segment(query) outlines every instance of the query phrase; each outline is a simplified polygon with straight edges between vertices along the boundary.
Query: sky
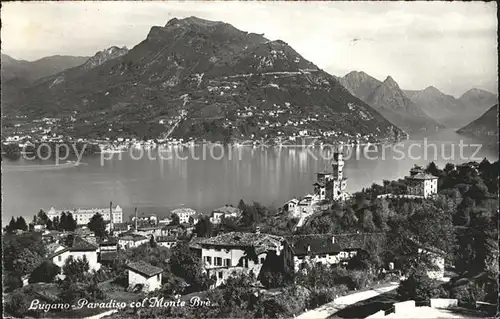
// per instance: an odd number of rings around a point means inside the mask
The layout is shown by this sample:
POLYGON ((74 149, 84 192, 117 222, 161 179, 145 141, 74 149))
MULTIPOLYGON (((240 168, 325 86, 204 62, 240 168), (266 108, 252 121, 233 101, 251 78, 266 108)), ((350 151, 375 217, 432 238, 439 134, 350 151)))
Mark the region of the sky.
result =
POLYGON ((33 60, 52 55, 67 55, 90 56, 113 45, 131 48, 145 39, 152 26, 164 26, 170 19, 194 16, 201 18, 227 22, 241 30, 263 34, 270 40, 280 39, 286 42, 305 58, 333 75, 342 76, 351 71, 363 71, 382 81, 390 74, 403 89, 423 89, 428 86, 435 86, 443 92, 457 97, 469 89, 475 87, 497 93, 497 17, 496 2, 259 2, 145 2, 86 2, 4 2, 1 9, 2 27, 1 32, 2 52, 18 59, 33 60))

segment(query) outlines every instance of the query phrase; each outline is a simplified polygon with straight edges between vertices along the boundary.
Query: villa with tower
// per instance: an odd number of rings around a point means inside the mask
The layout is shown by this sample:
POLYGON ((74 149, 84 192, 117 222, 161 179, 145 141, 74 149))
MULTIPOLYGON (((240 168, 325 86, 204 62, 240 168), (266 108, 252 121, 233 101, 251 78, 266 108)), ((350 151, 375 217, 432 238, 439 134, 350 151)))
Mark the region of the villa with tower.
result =
POLYGON ((284 204, 284 210, 289 213, 293 217, 299 217, 312 214, 317 209, 320 207, 320 203, 324 201, 344 201, 347 197, 346 189, 347 185, 347 179, 343 173, 344 165, 343 154, 340 152, 335 152, 332 163, 332 172, 325 171, 316 173, 317 178, 315 183, 313 185, 314 189, 313 194, 309 194, 300 199, 296 199, 294 198, 284 204))

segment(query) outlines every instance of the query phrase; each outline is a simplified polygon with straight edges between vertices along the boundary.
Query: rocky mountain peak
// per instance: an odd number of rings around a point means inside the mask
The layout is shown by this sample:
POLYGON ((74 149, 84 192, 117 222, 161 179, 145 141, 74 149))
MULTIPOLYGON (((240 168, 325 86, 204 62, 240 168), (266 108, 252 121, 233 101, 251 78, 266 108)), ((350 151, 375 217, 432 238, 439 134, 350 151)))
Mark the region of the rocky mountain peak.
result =
POLYGON ((391 76, 387 76, 383 83, 391 88, 398 89, 399 89, 399 85, 397 83, 391 76))
POLYGON ((116 46, 111 47, 98 52, 86 62, 83 66, 83 68, 94 68, 100 65, 101 65, 109 60, 119 57, 128 53, 129 49, 124 46, 124 47, 120 48, 116 46))

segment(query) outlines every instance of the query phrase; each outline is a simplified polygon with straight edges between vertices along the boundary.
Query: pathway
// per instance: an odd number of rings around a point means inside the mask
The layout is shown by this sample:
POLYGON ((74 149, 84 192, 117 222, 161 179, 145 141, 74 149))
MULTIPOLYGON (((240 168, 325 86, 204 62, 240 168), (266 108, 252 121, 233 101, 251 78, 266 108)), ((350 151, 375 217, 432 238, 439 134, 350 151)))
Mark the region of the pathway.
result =
POLYGON ((364 291, 357 292, 340 297, 336 299, 331 302, 312 310, 305 312, 295 318, 300 319, 320 319, 327 318, 332 315, 348 306, 364 300, 372 298, 384 293, 391 291, 396 289, 399 285, 398 283, 392 283, 386 286, 364 291))

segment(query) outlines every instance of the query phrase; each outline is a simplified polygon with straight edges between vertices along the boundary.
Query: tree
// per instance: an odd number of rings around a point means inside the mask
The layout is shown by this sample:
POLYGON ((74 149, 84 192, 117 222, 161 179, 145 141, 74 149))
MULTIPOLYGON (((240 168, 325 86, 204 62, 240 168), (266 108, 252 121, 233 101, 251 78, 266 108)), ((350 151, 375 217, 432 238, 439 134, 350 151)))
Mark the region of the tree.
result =
POLYGON ((439 176, 441 172, 434 162, 431 162, 424 171, 430 174, 435 176, 439 176))
POLYGON ((10 222, 5 228, 6 232, 11 233, 12 233, 18 228, 16 228, 17 226, 16 221, 13 216, 10 222))
POLYGON ((86 277, 87 273, 89 270, 89 263, 85 255, 84 255, 82 259, 78 258, 74 259, 71 255, 66 261, 63 267, 63 272, 65 276, 66 274, 66 279, 70 281, 79 282, 83 281, 86 277))
POLYGON ((10 274, 5 273, 3 277, 3 286, 4 292, 10 292, 14 290, 23 286, 23 284, 21 278, 18 274, 14 273, 8 273, 10 274))
POLYGON ((364 250, 360 250, 357 254, 348 260, 347 269, 352 270, 367 270, 371 268, 371 258, 370 254, 366 251, 364 250))
POLYGON ((47 215, 44 211, 40 209, 40 210, 37 214, 34 219, 36 225, 37 224, 42 225, 46 225, 48 219, 49 219, 47 215))
POLYGON ((67 216, 65 212, 62 212, 60 217, 59 220, 59 224, 60 230, 66 230, 67 226, 67 216))
POLYGON ((406 280, 403 280, 397 290, 400 297, 404 300, 408 300, 423 301, 428 300, 435 295, 436 290, 438 285, 436 281, 430 278, 425 272, 426 271, 418 270, 413 272, 412 272, 406 280))
POLYGON ((75 219, 74 219, 72 214, 70 213, 69 212, 66 216, 66 226, 65 230, 70 231, 74 231, 77 227, 77 223, 75 219))
POLYGON ((169 263, 171 271, 175 275, 185 279, 188 283, 192 284, 195 288, 200 289, 208 289, 208 278, 202 274, 202 266, 201 261, 189 248, 188 243, 179 243, 172 249, 169 263))
POLYGON ((149 243, 149 245, 152 249, 153 248, 157 247, 157 242, 155 240, 154 236, 151 236, 149 243))
POLYGON ((5 309, 6 313, 19 318, 25 317, 25 315, 28 311, 29 307, 29 299, 27 295, 21 291, 17 291, 11 294, 9 299, 5 303, 5 309))
POLYGON ((95 236, 100 238, 104 238, 106 234, 106 225, 104 220, 101 214, 97 213, 91 218, 91 219, 87 225, 89 229, 90 230, 94 232, 95 236))
POLYGON ((16 221, 16 229, 24 231, 26 231, 28 230, 28 226, 24 218, 21 216, 22 217, 18 217, 16 221))
POLYGON ((45 282, 48 283, 53 282, 54 278, 59 274, 61 269, 51 261, 46 260, 41 263, 38 267, 34 269, 30 276, 29 281, 29 283, 45 282))
POLYGON ((208 217, 209 216, 203 216, 199 219, 198 223, 195 226, 195 232, 198 237, 210 237, 212 233, 212 225, 208 217))
POLYGON ((40 255, 26 248, 24 248, 17 256, 17 257, 14 261, 13 265, 15 271, 22 275, 30 274, 43 260, 40 255))
POLYGON ((246 205, 243 199, 240 199, 240 200, 237 207, 241 212, 245 211, 247 206, 246 205))
POLYGON ((47 230, 54 230, 54 228, 53 223, 51 219, 48 219, 46 223, 46 226, 47 230))

